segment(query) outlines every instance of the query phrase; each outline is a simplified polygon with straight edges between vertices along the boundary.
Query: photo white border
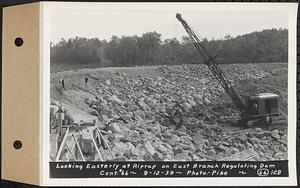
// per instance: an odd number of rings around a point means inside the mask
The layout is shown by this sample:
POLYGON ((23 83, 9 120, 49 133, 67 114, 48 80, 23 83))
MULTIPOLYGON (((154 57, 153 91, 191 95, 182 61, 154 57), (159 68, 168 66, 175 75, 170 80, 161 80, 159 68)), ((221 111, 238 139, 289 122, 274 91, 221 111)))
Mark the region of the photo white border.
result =
POLYGON ((123 186, 163 186, 181 185, 192 186, 273 186, 292 186, 297 185, 296 160, 296 139, 297 119, 296 78, 297 73, 296 50, 296 31, 297 11, 298 7, 297 3, 201 3, 203 2, 196 3, 109 3, 87 2, 41 2, 41 75, 41 112, 42 116, 40 121, 41 133, 40 144, 41 158, 41 185, 54 186, 123 186), (288 60, 288 143, 289 177, 252 177, 246 178, 242 177, 230 178, 226 177, 208 178, 203 177, 173 178, 78 178, 80 179, 72 178, 64 179, 66 178, 53 179, 49 178, 49 155, 50 147, 49 124, 50 90, 50 38, 49 33, 50 29, 49 20, 52 11, 56 9, 92 9, 116 7, 122 5, 122 8, 130 7, 138 9, 141 4, 149 9, 159 9, 176 6, 181 7, 200 10, 260 10, 289 11, 289 16, 288 41, 289 45, 288 60))

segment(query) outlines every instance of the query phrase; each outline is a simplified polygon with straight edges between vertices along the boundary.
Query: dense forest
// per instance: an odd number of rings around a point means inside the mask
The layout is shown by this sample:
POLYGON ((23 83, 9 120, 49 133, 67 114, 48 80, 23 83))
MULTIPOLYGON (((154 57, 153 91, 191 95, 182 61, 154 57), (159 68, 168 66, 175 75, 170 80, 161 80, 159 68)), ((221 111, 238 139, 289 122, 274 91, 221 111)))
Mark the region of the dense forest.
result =
MULTIPOLYGON (((113 36, 109 41, 96 38, 89 39, 81 37, 77 37, 68 39, 61 39, 61 41, 55 44, 51 43, 51 69, 58 67, 62 69, 70 69, 75 67, 79 68, 93 67, 122 66, 131 66, 171 64, 187 64, 202 63, 200 58, 190 40, 187 36, 183 36, 180 41, 175 38, 167 39, 162 41, 161 34, 155 31, 145 33, 141 36, 134 35, 132 36, 120 36, 122 37, 113 36)), ((288 56, 288 29, 269 29, 235 37, 228 35, 221 39, 213 40, 202 39, 202 41, 214 54, 218 55, 217 59, 218 63, 245 63, 280 62, 287 62, 288 56)))

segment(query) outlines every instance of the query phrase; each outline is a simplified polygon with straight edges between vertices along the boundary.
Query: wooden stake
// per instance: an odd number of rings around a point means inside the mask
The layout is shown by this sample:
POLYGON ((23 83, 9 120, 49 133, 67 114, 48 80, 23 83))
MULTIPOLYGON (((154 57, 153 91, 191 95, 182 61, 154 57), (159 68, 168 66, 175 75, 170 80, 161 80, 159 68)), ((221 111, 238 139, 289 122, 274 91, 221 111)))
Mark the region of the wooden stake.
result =
POLYGON ((63 138, 62 138, 63 136, 62 129, 64 117, 64 113, 60 111, 57 113, 57 119, 58 135, 58 143, 57 141, 58 145, 58 147, 59 149, 62 142, 63 138))
POLYGON ((74 135, 73 133, 72 136, 75 142, 80 154, 83 161, 86 161, 83 154, 80 146, 77 140, 74 135))
POLYGON ((59 161, 60 156, 64 147, 63 147, 66 141, 67 135, 68 137, 69 129, 68 127, 67 129, 64 136, 62 141, 59 147, 58 153, 57 153, 55 161, 57 161, 55 162, 59 161))
POLYGON ((91 137, 94 145, 99 156, 100 160, 100 161, 104 161, 98 148, 93 136, 91 133, 90 129, 87 129, 87 130, 91 137))
MULTIPOLYGON (((76 162, 77 160, 69 147, 67 143, 66 142, 66 146, 69 152, 75 160, 76 162)), ((68 160, 69 162, 69 157, 68 160)))
POLYGON ((115 158, 115 157, 108 144, 105 138, 102 134, 100 129, 97 127, 96 128, 99 134, 102 138, 109 151, 113 158, 115 158))

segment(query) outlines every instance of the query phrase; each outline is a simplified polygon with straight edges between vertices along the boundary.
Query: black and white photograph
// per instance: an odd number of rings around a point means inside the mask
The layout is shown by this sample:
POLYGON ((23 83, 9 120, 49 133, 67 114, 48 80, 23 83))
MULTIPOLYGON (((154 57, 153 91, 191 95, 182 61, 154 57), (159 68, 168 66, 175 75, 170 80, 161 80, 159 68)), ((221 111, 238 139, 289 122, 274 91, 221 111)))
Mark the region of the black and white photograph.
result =
MULTIPOLYGON (((293 124, 289 125, 288 94, 290 67, 289 52, 290 16, 289 11, 277 9, 267 9, 255 6, 248 9, 231 6, 206 6, 201 3, 162 3, 136 4, 122 3, 111 5, 104 4, 97 6, 88 6, 64 9, 56 9, 49 19, 50 73, 50 103, 48 132, 50 141, 49 162, 68 162, 70 166, 79 162, 95 164, 99 162, 152 162, 205 162, 240 161, 249 166, 255 162, 289 161, 289 130, 293 124)), ((56 168, 69 168, 57 165, 56 168)))

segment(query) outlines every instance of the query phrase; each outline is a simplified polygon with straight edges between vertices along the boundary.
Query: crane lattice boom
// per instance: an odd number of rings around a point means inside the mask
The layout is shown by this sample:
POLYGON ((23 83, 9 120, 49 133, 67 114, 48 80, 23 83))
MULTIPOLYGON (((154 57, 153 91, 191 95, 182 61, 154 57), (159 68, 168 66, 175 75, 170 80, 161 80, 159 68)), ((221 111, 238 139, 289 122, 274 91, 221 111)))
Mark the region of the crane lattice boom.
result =
POLYGON ((230 83, 226 77, 223 73, 220 67, 215 60, 216 56, 211 55, 207 48, 202 44, 200 40, 194 32, 189 26, 186 21, 182 19, 181 14, 176 13, 176 17, 181 23, 188 34, 193 43, 197 50, 200 56, 202 57, 204 64, 206 64, 211 71, 215 77, 232 100, 235 105, 241 113, 243 116, 245 113, 245 107, 241 100, 231 86, 230 83))

